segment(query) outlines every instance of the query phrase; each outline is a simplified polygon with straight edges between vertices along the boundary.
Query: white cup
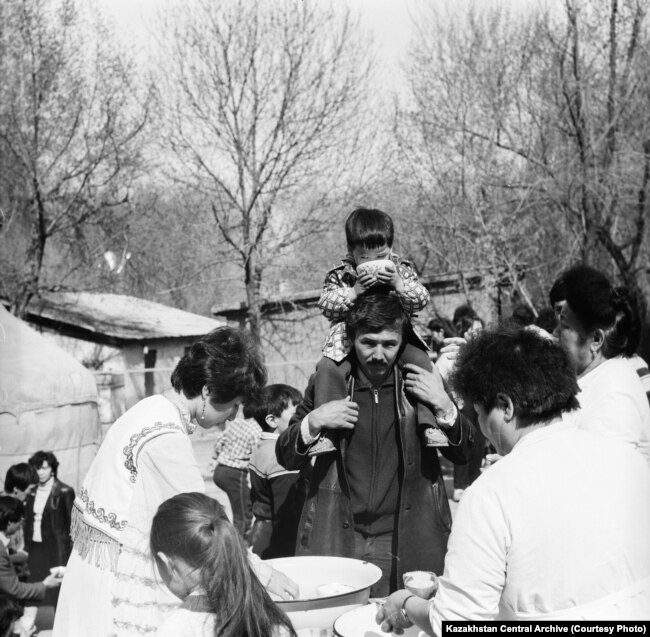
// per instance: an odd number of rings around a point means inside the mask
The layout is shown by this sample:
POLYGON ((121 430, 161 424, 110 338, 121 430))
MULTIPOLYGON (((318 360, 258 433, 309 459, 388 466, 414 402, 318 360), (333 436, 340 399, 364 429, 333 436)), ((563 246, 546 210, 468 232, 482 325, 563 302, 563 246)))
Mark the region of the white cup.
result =
POLYGON ((425 599, 431 599, 437 590, 438 582, 437 577, 435 573, 428 571, 412 571, 403 574, 403 579, 405 588, 415 595, 425 599))

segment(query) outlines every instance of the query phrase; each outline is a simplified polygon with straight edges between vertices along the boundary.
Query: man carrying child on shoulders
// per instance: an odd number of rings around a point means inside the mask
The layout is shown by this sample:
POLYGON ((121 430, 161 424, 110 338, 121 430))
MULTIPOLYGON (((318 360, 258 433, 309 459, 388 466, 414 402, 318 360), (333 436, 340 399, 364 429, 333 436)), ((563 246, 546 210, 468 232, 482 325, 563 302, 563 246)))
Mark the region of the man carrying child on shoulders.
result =
POLYGON ((276 447, 277 460, 289 470, 301 469, 310 462, 310 449, 328 429, 337 431, 341 442, 336 452, 317 456, 314 463, 308 493, 299 524, 296 555, 326 555, 350 557, 370 561, 382 569, 383 577, 371 592, 376 596, 383 596, 401 586, 402 573, 420 568, 441 574, 452 520, 439 462, 438 450, 453 462, 465 463, 473 426, 458 410, 446 392, 440 374, 407 363, 402 370, 396 365, 409 329, 409 321, 396 294, 370 293, 360 297, 351 308, 345 322, 352 343, 351 364, 347 398, 332 400, 315 408, 313 376, 288 429, 280 434, 276 447), (416 403, 423 403, 434 413, 449 442, 447 447, 423 447, 418 436, 416 403))

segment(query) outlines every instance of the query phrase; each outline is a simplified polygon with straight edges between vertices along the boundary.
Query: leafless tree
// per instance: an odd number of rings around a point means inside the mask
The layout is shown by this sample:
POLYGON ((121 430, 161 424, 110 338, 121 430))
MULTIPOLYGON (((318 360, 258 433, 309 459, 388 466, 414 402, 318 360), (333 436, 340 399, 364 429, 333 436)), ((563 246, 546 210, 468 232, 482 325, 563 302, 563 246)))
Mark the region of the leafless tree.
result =
MULTIPOLYGON (((471 248, 481 248, 472 259, 483 263, 492 256, 505 265, 541 263, 547 279, 576 258, 616 272, 626 284, 641 293, 649 260, 642 249, 646 242, 647 193, 650 176, 650 118, 647 107, 649 91, 648 32, 645 3, 635 0, 609 0, 605 3, 586 0, 565 0, 563 12, 510 13, 501 8, 473 8, 443 19, 422 18, 423 29, 437 28, 438 37, 420 38, 416 49, 413 82, 416 107, 407 116, 419 138, 402 138, 402 149, 415 165, 433 167, 428 174, 419 173, 423 192, 433 199, 432 210, 443 209, 436 217, 471 248), (444 207, 461 210, 460 216, 446 214, 444 207)), ((469 255, 461 250, 461 260, 467 261, 469 255)))
POLYGON ((86 231, 91 225, 96 230, 110 226, 109 217, 128 201, 129 185, 140 160, 138 143, 147 119, 146 91, 138 91, 133 85, 129 67, 111 47, 110 34, 85 14, 74 0, 4 0, 0 5, 0 184, 0 208, 3 223, 0 232, 0 262, 3 273, 0 291, 10 302, 14 313, 23 314, 32 297, 44 289, 55 289, 61 285, 65 272, 83 262, 88 245, 86 231), (144 92, 144 101, 135 97, 144 92))
POLYGON ((235 0, 220 3, 198 0, 164 21, 164 49, 168 50, 159 84, 165 119, 165 140, 177 158, 171 170, 177 179, 207 196, 218 235, 216 242, 228 247, 233 260, 242 269, 247 301, 248 321, 252 333, 260 339, 260 307, 265 269, 307 236, 315 237, 329 224, 321 212, 345 189, 355 168, 352 154, 359 132, 369 65, 363 43, 349 14, 322 2, 235 0))

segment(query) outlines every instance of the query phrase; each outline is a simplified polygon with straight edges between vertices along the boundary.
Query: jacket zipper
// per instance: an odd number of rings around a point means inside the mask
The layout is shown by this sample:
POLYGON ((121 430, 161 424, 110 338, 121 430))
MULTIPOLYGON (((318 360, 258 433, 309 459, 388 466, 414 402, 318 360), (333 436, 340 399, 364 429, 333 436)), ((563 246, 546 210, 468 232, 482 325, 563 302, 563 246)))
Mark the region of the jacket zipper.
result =
POLYGON ((369 498, 369 509, 373 510, 375 502, 376 484, 376 469, 377 451, 379 446, 378 421, 379 389, 373 389, 374 404, 372 411, 372 419, 371 423, 372 431, 372 443, 371 482, 371 486, 369 498))

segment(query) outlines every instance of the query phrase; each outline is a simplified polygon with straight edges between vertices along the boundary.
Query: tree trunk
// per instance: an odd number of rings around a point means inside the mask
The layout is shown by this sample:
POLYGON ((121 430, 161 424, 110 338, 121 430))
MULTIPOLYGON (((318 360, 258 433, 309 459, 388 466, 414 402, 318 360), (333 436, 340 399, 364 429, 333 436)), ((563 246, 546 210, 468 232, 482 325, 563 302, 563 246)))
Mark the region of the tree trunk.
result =
POLYGON ((261 341, 261 285, 263 270, 262 266, 257 263, 257 259, 253 252, 249 257, 245 265, 245 283, 248 309, 247 313, 248 327, 255 341, 259 345, 261 341))

